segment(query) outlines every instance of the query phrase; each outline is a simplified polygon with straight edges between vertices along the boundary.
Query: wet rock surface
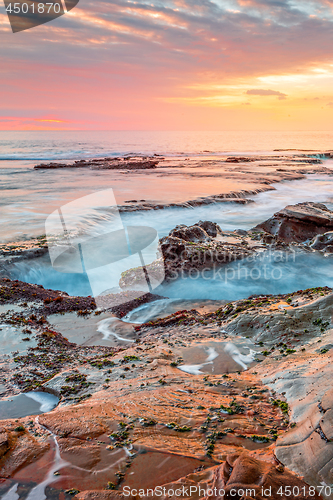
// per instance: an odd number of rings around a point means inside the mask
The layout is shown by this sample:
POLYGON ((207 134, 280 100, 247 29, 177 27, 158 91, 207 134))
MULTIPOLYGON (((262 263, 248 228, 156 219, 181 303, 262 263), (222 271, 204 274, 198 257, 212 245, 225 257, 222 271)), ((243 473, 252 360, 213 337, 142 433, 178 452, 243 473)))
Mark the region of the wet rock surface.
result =
POLYGON ((203 158, 191 157, 186 158, 178 157, 169 157, 165 158, 158 155, 151 157, 142 155, 133 157, 113 158, 103 158, 80 160, 71 163, 61 162, 38 165, 34 168, 38 171, 45 169, 64 169, 120 170, 123 174, 130 173, 136 176, 146 176, 151 189, 147 190, 134 191, 131 199, 123 199, 119 204, 118 208, 120 212, 160 210, 169 207, 195 207, 217 203, 231 203, 246 204, 254 201, 250 198, 259 193, 275 189, 271 184, 282 181, 303 179, 306 174, 317 173, 332 174, 331 170, 322 164, 322 159, 316 158, 314 154, 305 154, 301 152, 287 152, 283 154, 240 157, 215 156, 203 158), (164 178, 167 184, 165 194, 159 188, 164 178), (183 183, 183 187, 179 189, 179 179, 183 183), (190 184, 195 188, 189 189, 190 184), (213 176, 214 183, 210 182, 213 176), (197 196, 201 192, 205 194, 197 196))
MULTIPOLYGON (((258 240, 257 236, 245 231, 223 232, 218 224, 208 221, 202 221, 192 226, 179 225, 175 228, 165 237, 160 240, 161 258, 146 266, 152 281, 156 276, 156 282, 164 270, 166 281, 173 280, 197 270, 208 269, 251 257, 260 249, 266 249, 266 244, 258 240)), ((123 273, 118 286, 124 289, 142 286, 142 266, 123 273)))
MULTIPOLYGON (((15 354, 9 363, 1 366, 2 383, 6 386, 7 396, 36 387, 43 387, 60 395, 60 404, 52 411, 39 416, 1 421, 1 476, 7 480, 0 485, 1 492, 6 492, 16 484, 30 491, 44 479, 55 458, 55 438, 60 451, 59 475, 53 476, 46 487, 58 499, 69 498, 76 492, 78 498, 118 498, 125 485, 135 488, 177 484, 225 485, 227 499, 232 486, 237 484, 239 488, 254 487, 259 497, 261 487, 305 486, 304 500, 311 497, 306 495, 308 486, 293 473, 304 475, 299 453, 306 453, 309 473, 304 476, 307 483, 319 486, 322 480, 331 481, 330 463, 332 456, 330 437, 332 399, 329 385, 331 348, 329 311, 333 293, 327 288, 318 288, 281 296, 263 296, 225 304, 214 312, 180 311, 168 317, 140 326, 132 326, 137 341, 125 347, 85 347, 69 342, 48 323, 47 316, 34 312, 27 305, 23 312, 3 315, 3 321, 24 323, 38 341, 37 348, 30 349, 28 355, 15 354), (181 370, 181 366, 189 361, 195 362, 194 351, 201 342, 205 349, 218 344, 238 342, 234 334, 253 337, 257 361, 247 371, 237 362, 230 372, 189 373, 181 370), (272 334, 266 324, 274 327, 276 315, 278 326, 272 334), (302 429, 308 427, 309 417, 312 427, 305 435, 302 429), (290 324, 297 320, 298 329, 291 330, 290 324), (311 445, 312 454, 307 451, 307 439, 311 445)), ((22 286, 19 295, 20 301, 34 289, 22 286)), ((85 313, 92 317, 97 311, 93 309, 85 313)), ((16 295, 7 300, 18 300, 16 295)))
MULTIPOLYGON (((333 484, 332 407, 332 290, 327 287, 318 287, 280 295, 255 295, 243 300, 221 303, 217 309, 208 312, 196 307, 179 310, 163 318, 155 318, 142 324, 126 323, 127 345, 120 339, 119 320, 135 308, 164 298, 150 293, 138 298, 136 291, 126 291, 112 296, 114 307, 109 308, 108 296, 98 310, 92 297, 72 297, 62 292, 47 290, 40 286, 2 278, 0 284, 1 324, 18 327, 13 334, 35 341, 26 350, 12 353, 0 360, 1 396, 8 398, 32 390, 48 390, 59 397, 59 405, 52 411, 38 416, 1 420, 0 432, 0 495, 18 491, 24 499, 37 488, 53 499, 121 498, 124 486, 151 488, 164 485, 197 485, 223 488, 226 493, 215 498, 233 498, 232 490, 252 488, 256 491, 242 498, 265 498, 263 491, 271 489, 270 499, 289 498, 287 487, 300 488, 296 497, 306 500, 320 496, 309 487, 316 487, 324 498, 332 497, 326 488, 333 484), (89 345, 66 338, 64 330, 60 332, 58 317, 75 323, 77 317, 92 331, 104 322, 116 339, 113 345, 89 345), (248 345, 249 353, 240 350, 240 338, 248 345)), ((332 214, 324 205, 308 203, 287 208, 253 231, 223 232, 219 226, 209 221, 202 221, 192 226, 179 225, 160 242, 164 259, 150 266, 165 266, 169 279, 173 272, 186 271, 245 258, 270 247, 287 249, 293 245, 315 251, 330 251, 332 214), (317 226, 323 233, 312 233, 317 226)), ((136 270, 132 269, 122 276, 122 287, 138 283, 136 270)))
POLYGON ((333 226, 333 213, 323 204, 307 202, 297 204, 292 206, 288 206, 266 221, 256 226, 255 230, 263 230, 276 237, 277 240, 283 241, 288 243, 293 242, 303 242, 312 238, 319 234, 323 234, 332 230, 333 226))
POLYGON ((47 164, 40 164, 33 167, 37 170, 54 169, 74 168, 78 169, 83 168, 89 168, 99 170, 109 170, 116 169, 125 170, 148 169, 152 169, 156 168, 160 161, 160 160, 153 157, 126 157, 124 158, 105 158, 86 160, 79 160, 69 164, 52 162, 47 164))

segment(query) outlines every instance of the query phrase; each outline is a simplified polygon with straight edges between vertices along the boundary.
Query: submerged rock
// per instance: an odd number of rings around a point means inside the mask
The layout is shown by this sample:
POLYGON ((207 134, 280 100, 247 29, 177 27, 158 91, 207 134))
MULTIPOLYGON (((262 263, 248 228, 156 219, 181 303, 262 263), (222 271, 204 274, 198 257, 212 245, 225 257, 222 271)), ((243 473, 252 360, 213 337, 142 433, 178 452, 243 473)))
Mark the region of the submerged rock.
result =
POLYGON ((328 253, 333 253, 333 231, 331 231, 321 235, 317 235, 314 239, 313 242, 310 243, 310 247, 315 250, 324 251, 328 253))
POLYGON ((324 234, 333 229, 333 212, 323 204, 308 202, 288 206, 275 214, 271 218, 255 227, 254 230, 262 230, 276 237, 276 239, 287 243, 296 242, 304 242, 320 234, 324 234))

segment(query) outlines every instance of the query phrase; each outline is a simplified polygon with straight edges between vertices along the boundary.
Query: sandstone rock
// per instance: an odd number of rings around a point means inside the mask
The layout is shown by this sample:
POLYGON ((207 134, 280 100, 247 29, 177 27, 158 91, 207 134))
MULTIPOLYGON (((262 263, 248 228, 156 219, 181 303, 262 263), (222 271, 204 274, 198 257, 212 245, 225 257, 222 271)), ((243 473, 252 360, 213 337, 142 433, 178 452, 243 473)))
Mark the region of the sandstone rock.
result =
POLYGON ((82 168, 105 169, 120 169, 131 170, 152 169, 156 168, 160 161, 153 158, 139 157, 127 157, 125 158, 106 158, 75 161, 71 164, 52 162, 45 164, 43 163, 35 166, 34 169, 39 170, 73 168, 77 169, 82 168))
POLYGON ((0 458, 7 452, 9 448, 8 435, 6 432, 2 432, 1 434, 0 432, 0 458))
MULTIPOLYGON (((255 253, 255 248, 249 248, 246 240, 242 236, 229 242, 227 241, 221 241, 216 237, 222 234, 221 229, 218 224, 208 221, 200 221, 192 226, 178 225, 165 237, 160 240, 160 248, 163 259, 158 259, 145 267, 147 271, 153 287, 161 283, 161 276, 165 273, 166 280, 177 279, 182 272, 189 273, 204 269, 208 269, 248 257, 255 253)), ((142 267, 137 267, 129 270, 123 273, 119 282, 119 286, 123 289, 132 289, 143 290, 142 286, 146 284, 145 277, 142 267)), ((248 232, 244 232, 246 237, 248 232)))
POLYGON ((216 476, 216 486, 219 490, 222 486, 225 491, 224 500, 235 498, 245 499, 248 498, 264 499, 268 496, 273 500, 277 499, 286 500, 290 497, 288 490, 293 491, 294 487, 298 488, 299 493, 296 497, 300 500, 320 499, 319 494, 310 495, 308 486, 299 478, 292 474, 282 467, 265 462, 257 460, 244 453, 242 454, 235 454, 227 456, 226 462, 220 467, 216 476), (272 493, 263 494, 265 490, 272 493), (235 491, 239 493, 235 497, 235 491), (243 496, 241 493, 242 489, 244 492, 243 496), (277 493, 280 490, 282 494, 277 493), (253 490, 252 494, 249 490, 253 490))
POLYGON ((254 230, 262 230, 272 235, 276 236, 277 239, 288 243, 293 242, 303 242, 314 237, 319 234, 323 234, 333 229, 333 212, 328 209, 325 205, 317 203, 307 202, 288 206, 275 214, 271 218, 255 227, 254 230))
MULTIPOLYGON (((316 486, 333 484, 333 454, 332 429, 333 419, 332 410, 333 392, 331 388, 332 372, 330 353, 318 353, 318 344, 316 340, 308 343, 307 348, 291 359, 287 356, 284 361, 272 358, 262 363, 258 370, 261 380, 279 394, 283 394, 288 403, 289 418, 293 424, 287 432, 279 437, 276 443, 275 454, 279 461, 296 473, 302 475, 307 483, 316 486)), ((331 331, 322 335, 322 343, 331 337, 331 331)), ((323 491, 322 495, 326 498, 332 498, 323 491)))
MULTIPOLYGON (((313 492, 309 493, 309 486, 300 478, 291 473, 282 465, 273 460, 266 462, 252 457, 246 453, 228 454, 225 462, 221 465, 188 475, 175 482, 164 485, 166 491, 174 491, 183 487, 188 490, 193 486, 193 492, 190 499, 197 500, 229 500, 233 499, 244 500, 256 499, 261 500, 269 498, 273 500, 292 498, 298 498, 302 500, 321 499, 319 495, 313 492), (296 496, 288 494, 294 488, 301 493, 296 496), (202 497, 203 491, 211 491, 208 497, 202 497), (200 490, 201 495, 197 494, 200 490)), ((161 496, 161 500, 184 500, 188 496, 184 493, 179 496, 161 496)))
POLYGON ((111 491, 96 490, 94 491, 84 491, 77 494, 74 498, 78 500, 119 500, 125 498, 119 492, 110 490, 111 491))
POLYGON ((240 238, 235 242, 219 241, 216 237, 222 233, 221 228, 215 223, 208 221, 199 221, 199 223, 189 227, 182 225, 178 226, 170 232, 169 236, 165 237, 160 240, 160 246, 164 262, 166 274, 166 279, 182 271, 189 272, 200 269, 213 267, 215 265, 221 265, 245 258, 253 254, 254 250, 248 248, 245 240, 240 238))
MULTIPOLYGON (((147 279, 146 274, 141 266, 140 267, 134 268, 128 270, 123 272, 119 281, 119 286, 124 290, 134 290, 141 291, 147 288, 147 279)), ((165 275, 164 264, 162 259, 157 259, 157 260, 146 266, 145 267, 149 277, 150 283, 154 290, 163 280, 165 275)), ((150 296, 155 300, 162 297, 155 295, 146 293, 145 296, 150 296)), ((145 301, 140 301, 142 302, 135 307, 142 305, 145 301)), ((130 307, 127 311, 134 309, 134 307, 130 307)), ((124 306, 120 309, 125 310, 124 306)), ((120 317, 124 316, 122 313, 120 317)))
POLYGON ((248 336, 257 342, 261 341, 266 342, 270 345, 274 345, 278 342, 284 341, 290 336, 296 334, 301 335, 303 340, 322 336, 321 325, 326 323, 330 324, 332 319, 333 294, 331 293, 325 296, 320 296, 313 301, 297 307, 288 306, 286 302, 285 304, 288 310, 285 314, 285 308, 274 310, 267 310, 255 309, 248 311, 245 310, 242 314, 231 320, 226 327, 226 331, 230 332, 237 332, 237 335, 248 336))

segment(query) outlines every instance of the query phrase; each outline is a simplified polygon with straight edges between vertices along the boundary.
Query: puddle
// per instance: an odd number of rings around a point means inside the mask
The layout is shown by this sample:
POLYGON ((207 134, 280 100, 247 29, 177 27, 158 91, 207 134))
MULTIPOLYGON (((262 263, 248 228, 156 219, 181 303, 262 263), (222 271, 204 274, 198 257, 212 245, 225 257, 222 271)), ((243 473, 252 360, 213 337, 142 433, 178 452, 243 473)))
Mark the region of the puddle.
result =
POLYGON ((214 312, 227 301, 203 300, 194 300, 172 299, 163 299, 145 304, 129 312, 122 320, 126 322, 140 324, 150 321, 169 316, 169 315, 181 310, 188 310, 195 309, 202 314, 214 312))
POLYGON ((71 312, 63 315, 57 314, 48 316, 48 320, 54 329, 60 333, 71 342, 85 346, 103 346, 112 347, 122 345, 128 345, 133 342, 137 337, 133 329, 133 325, 123 321, 106 313, 99 315, 90 315, 84 318, 76 315, 78 314, 71 312))
POLYGON ((183 349, 180 352, 185 364, 178 365, 179 369, 189 374, 198 375, 205 373, 209 373, 218 375, 236 372, 246 370, 256 364, 255 360, 259 352, 251 342, 239 338, 230 342, 211 341, 199 343, 189 348, 183 349))
MULTIPOLYGON (((26 310, 26 307, 19 306, 14 304, 0 304, 0 315, 5 313, 9 312, 9 311, 14 313, 19 312, 26 310)), ((28 307, 30 307, 29 305, 28 303, 28 307)), ((31 302, 30 305, 32 304, 31 302)))
POLYGON ((26 352, 28 348, 37 346, 37 342, 34 337, 23 332, 21 328, 14 326, 2 323, 0 323, 0 335, 1 347, 0 362, 4 355, 9 354, 14 351, 19 351, 20 354, 26 352))
POLYGON ((149 450, 142 448, 135 457, 124 482, 122 484, 122 488, 126 486, 133 488, 138 488, 142 489, 151 488, 170 483, 193 472, 199 467, 204 465, 205 461, 195 458, 149 450))
POLYGON ((0 420, 3 420, 13 418, 22 418, 31 415, 36 415, 48 412, 55 408, 58 404, 59 398, 47 392, 31 392, 23 393, 8 399, 0 400, 0 420))
POLYGON ((88 441, 69 438, 61 439, 49 431, 51 443, 50 450, 35 462, 25 467, 16 473, 13 478, 15 484, 9 484, 0 485, 0 495, 2 500, 17 500, 22 497, 27 500, 64 499, 65 495, 61 491, 71 489, 84 490, 105 489, 110 481, 116 483, 117 479, 116 473, 121 469, 130 453, 124 448, 118 448, 111 450, 106 447, 110 444, 110 440, 107 436, 88 441), (1 485, 7 492, 1 497, 1 485), (61 450, 65 447, 65 451, 61 450))
POLYGON ((121 320, 107 313, 103 313, 99 315, 92 314, 86 317, 81 317, 73 312, 62 314, 55 314, 48 316, 48 321, 55 330, 59 332, 70 341, 79 345, 90 346, 107 346, 112 347, 122 345, 128 345, 136 341, 137 335, 132 326, 159 318, 163 318, 171 314, 180 310, 188 310, 195 309, 202 313, 206 313, 216 311, 225 302, 210 300, 196 301, 190 300, 168 299, 163 299, 143 305, 131 311, 121 320))

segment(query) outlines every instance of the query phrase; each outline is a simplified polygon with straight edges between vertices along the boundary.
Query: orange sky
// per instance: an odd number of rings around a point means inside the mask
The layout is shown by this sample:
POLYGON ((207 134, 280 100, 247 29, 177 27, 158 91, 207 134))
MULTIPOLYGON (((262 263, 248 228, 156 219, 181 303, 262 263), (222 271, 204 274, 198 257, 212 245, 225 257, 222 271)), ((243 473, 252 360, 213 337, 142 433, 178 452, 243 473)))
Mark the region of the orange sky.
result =
POLYGON ((3 3, 0 7, 1 67, 1 95, 0 130, 65 129, 156 130, 333 130, 333 0, 304 1, 298 0, 138 0, 81 0, 76 8, 53 22, 19 33, 12 34, 3 3))

